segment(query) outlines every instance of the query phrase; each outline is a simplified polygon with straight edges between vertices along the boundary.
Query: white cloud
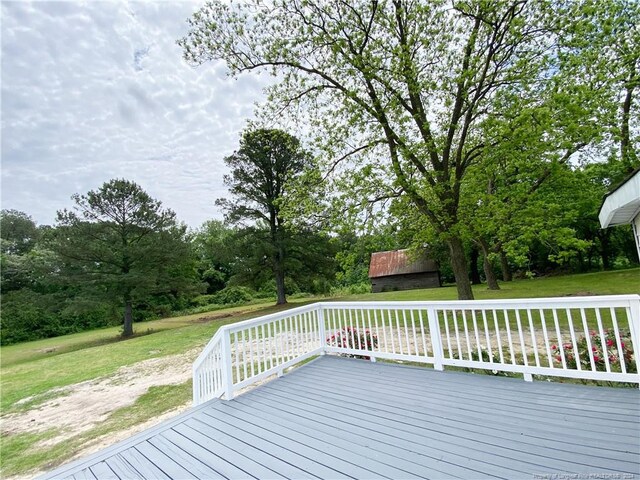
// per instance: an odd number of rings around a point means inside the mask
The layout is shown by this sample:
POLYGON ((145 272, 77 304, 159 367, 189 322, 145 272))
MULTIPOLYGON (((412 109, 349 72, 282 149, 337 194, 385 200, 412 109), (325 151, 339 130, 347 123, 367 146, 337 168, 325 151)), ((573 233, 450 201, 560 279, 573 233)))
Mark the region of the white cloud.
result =
POLYGON ((16 208, 32 215, 38 223, 53 224, 56 210, 72 206, 70 195, 84 193, 115 177, 136 181, 153 196, 175 211, 180 219, 195 227, 207 219, 221 216, 213 201, 226 193, 221 178, 225 170, 222 159, 237 147, 239 135, 247 119, 252 117, 254 103, 263 99, 261 91, 265 80, 259 77, 227 78, 224 64, 209 64, 195 69, 184 62, 175 41, 186 33, 186 20, 199 6, 199 2, 36 2, 2 2, 2 208, 16 208))

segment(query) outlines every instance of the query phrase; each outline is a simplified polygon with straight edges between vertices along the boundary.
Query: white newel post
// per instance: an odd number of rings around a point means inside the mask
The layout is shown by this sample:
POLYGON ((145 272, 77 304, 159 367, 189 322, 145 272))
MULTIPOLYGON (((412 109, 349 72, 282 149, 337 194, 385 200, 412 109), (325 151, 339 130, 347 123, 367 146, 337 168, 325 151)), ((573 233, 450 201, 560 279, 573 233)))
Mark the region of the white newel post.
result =
POLYGON ((225 399, 229 400, 233 399, 233 381, 232 366, 231 343, 230 339, 231 337, 229 330, 225 328, 223 335, 221 348, 222 368, 224 385, 225 399))
POLYGON ((444 356, 443 346, 440 328, 438 320, 438 315, 436 309, 430 306, 427 311, 428 320, 432 343, 434 356, 434 369, 442 371, 444 368, 443 362, 444 356))
POLYGON ((325 355, 326 341, 326 332, 325 327, 324 312, 322 302, 318 306, 317 314, 318 324, 318 333, 320 336, 320 340, 322 348, 321 355, 325 355))
POLYGON ((192 369, 192 379, 193 405, 196 406, 200 401, 199 382, 199 378, 198 371, 195 362, 192 369))
MULTIPOLYGON (((640 355, 640 299, 634 299, 629 301, 630 315, 629 322, 632 344, 632 349, 638 370, 640 376, 640 359, 638 358, 640 355)), ((638 386, 640 389, 640 381, 638 386)))

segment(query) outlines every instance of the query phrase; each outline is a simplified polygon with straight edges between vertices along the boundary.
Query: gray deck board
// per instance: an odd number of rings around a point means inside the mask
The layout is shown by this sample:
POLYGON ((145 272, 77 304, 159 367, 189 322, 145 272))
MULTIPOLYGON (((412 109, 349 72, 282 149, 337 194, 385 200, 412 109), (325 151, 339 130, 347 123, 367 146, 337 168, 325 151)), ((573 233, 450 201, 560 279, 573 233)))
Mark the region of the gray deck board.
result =
POLYGON ((128 463, 123 457, 119 455, 115 455, 107 459, 106 462, 108 465, 118 478, 125 478, 133 480, 144 479, 145 477, 128 463))
MULTIPOLYGON (((502 435, 520 437, 532 437, 536 443, 542 438, 546 442, 555 442, 554 446, 558 448, 567 447, 566 442, 557 439, 566 434, 566 426, 551 424, 542 426, 524 421, 514 421, 510 419, 503 419, 502 415, 493 418, 489 418, 468 413, 463 414, 453 405, 440 408, 430 404, 429 413, 426 417, 431 422, 449 426, 453 428, 457 425, 463 426, 479 433, 488 429, 502 435)), ((593 436, 595 432, 584 432, 575 429, 571 436, 574 441, 569 448, 573 451, 575 445, 589 447, 591 454, 598 454, 602 449, 614 452, 628 447, 635 437, 631 436, 625 436, 627 441, 614 441, 609 438, 605 441, 593 436)), ((266 402, 278 402, 287 401, 289 397, 281 395, 278 399, 268 395, 277 395, 276 391, 263 392, 262 400, 266 402)), ((419 412, 413 412, 416 417, 426 416, 419 412)))
POLYGON ((263 450, 269 452, 273 455, 286 460, 291 464, 298 465, 310 474, 319 478, 353 478, 336 468, 329 457, 321 454, 304 444, 299 445, 282 436, 248 422, 224 414, 220 412, 213 417, 203 418, 202 422, 210 426, 224 423, 236 433, 244 437, 245 441, 255 442, 263 450))
MULTIPOLYGON (((432 392, 426 392, 420 397, 420 401, 410 402, 410 392, 405 392, 398 398, 390 398, 383 389, 374 400, 364 399, 371 404, 371 411, 391 408, 394 413, 422 416, 432 422, 435 418, 442 418, 469 424, 487 425, 493 429, 511 425, 525 426, 529 430, 549 431, 556 439, 558 434, 564 434, 567 428, 581 418, 573 407, 561 413, 561 418, 547 419, 543 412, 533 416, 528 412, 519 411, 514 414, 502 403, 496 402, 492 406, 500 405, 500 416, 490 415, 494 412, 486 407, 486 402, 475 399, 464 399, 460 405, 459 396, 454 400, 449 395, 448 402, 433 398, 432 392), (418 410, 426 404, 430 405, 427 413, 418 410), (486 415, 478 415, 479 411, 486 415), (532 425, 532 417, 536 422, 532 425)), ((341 387, 339 392, 327 392, 315 382, 296 381, 285 385, 273 385, 273 391, 292 392, 304 396, 317 398, 317 394, 333 399, 334 403, 357 398, 364 387, 361 379, 354 380, 345 378, 344 382, 349 381, 350 385, 341 387)), ((615 433, 619 443, 626 444, 637 439, 638 428, 632 420, 633 415, 629 415, 614 422, 610 421, 603 424, 593 426, 587 421, 574 425, 572 434, 582 438, 587 445, 593 444, 595 434, 601 433, 603 427, 615 433)), ((517 428, 516 433, 522 433, 523 429, 517 428)), ((368 391, 375 391, 375 387, 369 387, 368 391)), ((608 437, 606 446, 613 440, 608 437)))
MULTIPOLYGON (((506 449, 496 448, 495 444, 487 441, 485 435, 479 435, 474 438, 469 438, 460 433, 458 429, 450 432, 427 424, 426 428, 418 421, 409 417, 398 416, 388 412, 375 414, 368 410, 365 405, 363 411, 348 409, 347 413, 343 415, 336 413, 338 421, 344 422, 351 428, 361 425, 373 425, 369 434, 374 435, 378 432, 387 437, 393 439, 396 444, 402 442, 405 449, 410 450, 416 447, 420 450, 427 449, 433 452, 434 458, 440 458, 448 462, 461 464, 461 459, 465 459, 477 464, 472 470, 488 473, 488 469, 492 470, 499 469, 504 470, 500 465, 511 464, 514 456, 521 456, 521 463, 529 464, 527 472, 533 466, 543 467, 555 459, 544 459, 540 465, 527 460, 536 460, 538 457, 520 453, 509 448, 509 441, 506 449)), ((524 473, 525 472, 516 468, 511 467, 506 470, 524 473)), ((340 403, 330 403, 328 407, 339 408, 340 403)), ((314 402, 313 398, 305 398, 308 403, 314 402)), ((467 471, 463 473, 468 476, 471 472, 467 471)))
POLYGON ((119 478, 115 473, 108 465, 106 461, 102 461, 90 467, 90 471, 99 479, 112 480, 118 480, 119 478))
MULTIPOLYGON (((537 422, 543 421, 552 426, 565 421, 573 422, 579 418, 585 421, 577 427, 590 432, 598 432, 600 426, 611 427, 613 420, 620 434, 628 433, 635 438, 638 426, 637 412, 640 406, 640 398, 636 400, 635 408, 627 410, 626 415, 611 416, 605 421, 592 413, 583 411, 578 403, 559 405, 552 409, 526 406, 526 396, 529 392, 525 390, 521 391, 521 397, 525 397, 520 405, 508 404, 501 399, 498 391, 494 396, 485 398, 474 394, 474 390, 467 390, 467 394, 456 391, 454 399, 448 390, 438 389, 430 377, 428 387, 415 382, 412 388, 395 384, 389 387, 378 384, 374 378, 366 377, 359 371, 355 379, 350 375, 344 376, 337 372, 326 378, 314 370, 314 382, 309 382, 307 378, 300 380, 302 388, 312 385, 316 387, 320 384, 317 379, 338 380, 340 388, 336 393, 348 392, 351 396, 358 395, 362 388, 355 386, 368 382, 372 384, 366 388, 367 393, 377 392, 380 399, 384 398, 391 399, 400 408, 414 408, 421 405, 426 401, 432 400, 431 404, 435 407, 441 406, 446 407, 453 404, 457 410, 478 413, 492 413, 498 404, 502 415, 512 420, 523 420, 528 423, 534 417, 537 422), (401 393, 394 396, 392 392, 401 393)), ((618 403, 613 406, 607 401, 602 408, 602 414, 618 409, 618 403)), ((622 389, 608 389, 617 400, 622 389)), ((538 387, 534 382, 523 387, 538 387)))
MULTIPOLYGON (((388 410, 382 409, 380 404, 372 405, 365 399, 361 399, 359 405, 353 406, 346 404, 352 396, 346 395, 341 398, 338 394, 328 393, 321 400, 315 400, 314 395, 306 392, 312 388, 307 385, 307 390, 294 390, 300 401, 312 404, 319 402, 322 408, 336 409, 336 420, 358 424, 369 423, 376 424, 374 431, 380 431, 386 428, 397 436, 415 435, 414 443, 420 441, 419 437, 427 431, 429 439, 434 439, 447 451, 455 455, 475 455, 480 462, 487 455, 502 457, 501 463, 505 462, 509 463, 514 459, 542 467, 546 466, 561 469, 563 465, 575 464, 572 471, 581 466, 604 468, 629 472, 621 468, 627 467, 625 461, 603 458, 596 463, 591 455, 580 454, 574 450, 568 452, 530 442, 520 442, 517 436, 512 439, 505 438, 504 434, 496 435, 489 426, 484 431, 474 432, 469 430, 464 426, 459 425, 451 430, 433 422, 418 419, 417 415, 397 414, 392 404, 388 410), (337 411, 342 408, 349 410, 343 414, 337 411), (514 442, 518 445, 514 449, 514 442)), ((283 396, 277 401, 284 401, 283 396)), ((630 468, 638 465, 633 463, 630 468)))
POLYGON ((241 465, 246 476, 257 478, 263 477, 274 478, 295 478, 308 477, 309 473, 263 451, 247 442, 241 440, 234 436, 228 435, 205 424, 194 424, 198 431, 185 425, 175 428, 185 435, 191 434, 192 438, 197 438, 220 456, 218 460, 214 460, 210 463, 228 477, 239 475, 229 473, 227 465, 220 465, 220 462, 229 462, 234 461, 241 465), (217 439, 212 442, 213 437, 217 439))
MULTIPOLYGON (((608 424, 610 420, 626 419, 627 422, 640 423, 640 418, 628 418, 629 414, 637 413, 639 404, 618 406, 613 410, 601 401, 594 405, 585 404, 586 402, 573 399, 564 399, 561 404, 555 396, 544 395, 545 401, 531 402, 528 396, 523 397, 523 393, 538 393, 539 387, 535 382, 525 386, 518 392, 507 397, 504 391, 492 389, 483 393, 480 388, 474 386, 462 391, 456 391, 456 400, 470 400, 475 402, 479 399, 489 407, 497 403, 502 407, 507 407, 510 411, 514 411, 519 415, 535 416, 542 411, 546 416, 552 415, 565 415, 570 411, 575 416, 585 417, 600 424, 608 424), (532 392, 526 391, 527 386, 532 392)), ((423 384, 424 380, 419 377, 408 378, 404 383, 400 377, 391 384, 380 384, 376 382, 377 376, 367 375, 366 370, 360 371, 362 367, 357 367, 358 372, 356 380, 360 382, 367 380, 373 382, 370 389, 374 391, 390 392, 396 389, 402 392, 402 401, 413 400, 420 403, 426 395, 432 395, 442 400, 451 401, 451 396, 447 389, 448 385, 441 386, 436 381, 438 373, 430 378, 428 387, 423 384)), ((325 368, 313 366, 314 379, 324 379, 328 381, 345 380, 350 378, 325 368)))
MULTIPOLYGON (((128 448, 121 452, 119 456, 123 459, 138 472, 148 478, 152 478, 160 480, 171 479, 167 474, 153 463, 148 461, 148 459, 144 456, 135 448, 128 448)), ((112 458, 114 456, 109 455, 108 458, 112 458)))
POLYGON ((528 383, 518 379, 425 369, 325 356, 228 402, 215 400, 96 454, 54 471, 42 478, 184 479, 188 478, 227 479, 378 478, 401 479, 416 478, 532 478, 533 474, 623 474, 640 476, 640 392, 636 389, 599 387, 543 382, 528 383))
POLYGON ((215 479, 220 478, 227 478, 200 460, 199 455, 194 455, 192 451, 192 444, 185 442, 188 440, 171 429, 153 437, 147 441, 152 445, 168 455, 180 465, 188 465, 187 469, 193 477, 215 479))
MULTIPOLYGON (((428 386, 420 385, 425 381, 409 369, 401 369, 410 371, 412 375, 398 375, 391 384, 383 384, 375 383, 370 387, 375 390, 381 388, 388 391, 390 387, 401 389, 405 392, 407 398, 414 398, 430 392, 446 394, 450 386, 458 387, 464 384, 471 386, 466 390, 458 391, 456 397, 461 398, 483 399, 492 403, 497 401, 505 405, 514 405, 520 407, 525 407, 532 412, 539 410, 547 412, 564 412, 568 409, 580 407, 578 414, 586 416, 616 420, 638 412, 639 401, 636 397, 635 401, 624 402, 625 398, 620 398, 615 410, 611 410, 607 403, 602 401, 609 395, 581 399, 576 395, 561 396, 555 388, 546 388, 536 382, 528 384, 512 391, 505 388, 498 389, 494 386, 488 385, 485 378, 481 378, 481 382, 466 382, 460 381, 468 376, 485 377, 489 375, 463 375, 457 374, 455 383, 444 377, 454 373, 450 372, 442 373, 436 372, 430 377, 428 386), (526 390, 527 396, 522 396, 526 390)), ((342 372, 336 372, 322 365, 312 365, 315 377, 335 382, 342 372)), ((375 381, 379 377, 367 371, 366 365, 353 367, 358 373, 357 379, 375 381)), ((513 383, 513 379, 504 379, 493 377, 497 381, 508 380, 508 384, 513 383)), ((640 423, 640 418, 630 418, 631 422, 640 423)), ((582 387, 577 392, 584 393, 582 387)), ((611 389, 603 389, 609 394, 611 389)), ((562 387, 575 387, 567 384, 562 387)))
MULTIPOLYGON (((367 454, 366 449, 359 449, 357 445, 340 443, 339 439, 329 436, 318 435, 308 431, 301 431, 282 425, 271 417, 265 417, 258 415, 254 408, 239 408, 235 405, 218 405, 216 409, 242 422, 243 417, 252 418, 250 425, 269 432, 271 436, 270 441, 275 438, 284 445, 295 446, 300 451, 306 452, 309 457, 319 459, 322 463, 333 466, 340 471, 355 478, 369 477, 376 475, 382 478, 394 478, 398 475, 399 469, 393 466, 379 461, 372 456, 367 454), (353 461, 354 453, 359 459, 364 455, 366 468, 362 467, 353 461), (308 448, 306 449, 299 449, 298 444, 308 448)), ((211 418, 218 418, 217 414, 211 418)))
MULTIPOLYGON (((279 409, 285 410, 287 416, 295 415, 298 426, 304 425, 317 431, 323 431, 346 439, 350 442, 357 443, 363 439, 375 439, 384 445, 384 453, 396 452, 398 456, 406 456, 411 451, 413 440, 401 448, 397 445, 408 442, 401 431, 393 431, 393 427, 386 427, 376 422, 362 421, 355 419, 348 415, 336 419, 335 427, 327 428, 322 420, 322 409, 318 409, 308 405, 302 410, 291 409, 286 398, 273 398, 257 399, 254 403, 269 402, 259 406, 258 410, 269 414, 276 418, 280 413, 269 405, 277 404, 279 409), (384 442, 385 436, 395 439, 395 445, 384 442)), ((598 448, 586 449, 582 448, 573 450, 563 442, 557 442, 549 444, 550 440, 545 439, 545 446, 552 448, 552 452, 557 451, 561 456, 571 459, 575 458, 573 453, 582 453, 590 456, 601 457, 606 461, 610 461, 614 465, 625 462, 630 455, 613 451, 601 452, 598 448)), ((511 441, 523 443, 522 448, 535 447, 540 443, 538 439, 524 441, 522 434, 511 436, 511 441)), ((484 434, 486 430, 477 429, 477 433, 484 434)))
MULTIPOLYGON (((193 478, 194 474, 184 467, 174 458, 175 452, 165 452, 160 450, 149 443, 149 441, 145 441, 140 443, 134 447, 138 452, 148 459, 148 461, 154 464, 170 478, 193 478)), ((185 465, 190 468, 191 467, 191 463, 185 465)), ((146 472, 140 472, 144 475, 146 472)))
POLYGON ((69 479, 80 480, 97 480, 96 476, 88 469, 85 469, 75 473, 75 475, 68 477, 69 479))

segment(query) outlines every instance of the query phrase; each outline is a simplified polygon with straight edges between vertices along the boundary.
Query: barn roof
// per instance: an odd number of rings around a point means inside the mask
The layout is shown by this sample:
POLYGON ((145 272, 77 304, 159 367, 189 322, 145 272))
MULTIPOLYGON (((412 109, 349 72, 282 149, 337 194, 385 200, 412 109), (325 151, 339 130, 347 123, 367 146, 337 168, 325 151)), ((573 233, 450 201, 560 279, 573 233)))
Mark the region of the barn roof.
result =
POLYGON ((372 254, 369 270, 369 278, 373 278, 414 273, 433 272, 439 270, 435 261, 431 259, 426 255, 417 258, 411 258, 407 249, 401 250, 377 252, 372 254))

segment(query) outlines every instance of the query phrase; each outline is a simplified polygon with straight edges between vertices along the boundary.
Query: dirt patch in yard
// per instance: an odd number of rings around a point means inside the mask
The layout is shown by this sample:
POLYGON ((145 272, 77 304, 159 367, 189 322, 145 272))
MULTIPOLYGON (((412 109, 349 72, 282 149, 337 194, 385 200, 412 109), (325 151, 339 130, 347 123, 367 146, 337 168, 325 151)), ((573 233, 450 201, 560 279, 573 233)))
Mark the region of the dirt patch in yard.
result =
MULTIPOLYGON (((230 313, 226 313, 224 314, 212 315, 200 317, 194 322, 197 323, 208 323, 213 321, 231 317, 234 315, 230 313)), ((239 313, 243 313, 245 312, 241 312, 239 313)))
MULTIPOLYGON (((25 412, 6 415, 2 417, 1 435, 6 436, 22 433, 38 433, 57 427, 61 433, 40 446, 49 446, 91 429, 108 418, 116 410, 131 405, 152 386, 175 385, 186 382, 191 376, 192 363, 202 349, 198 348, 182 354, 150 359, 120 368, 114 375, 104 378, 87 381, 49 391, 47 395, 54 397, 25 412)), ((21 404, 35 400, 32 398, 22 399, 21 404)))

